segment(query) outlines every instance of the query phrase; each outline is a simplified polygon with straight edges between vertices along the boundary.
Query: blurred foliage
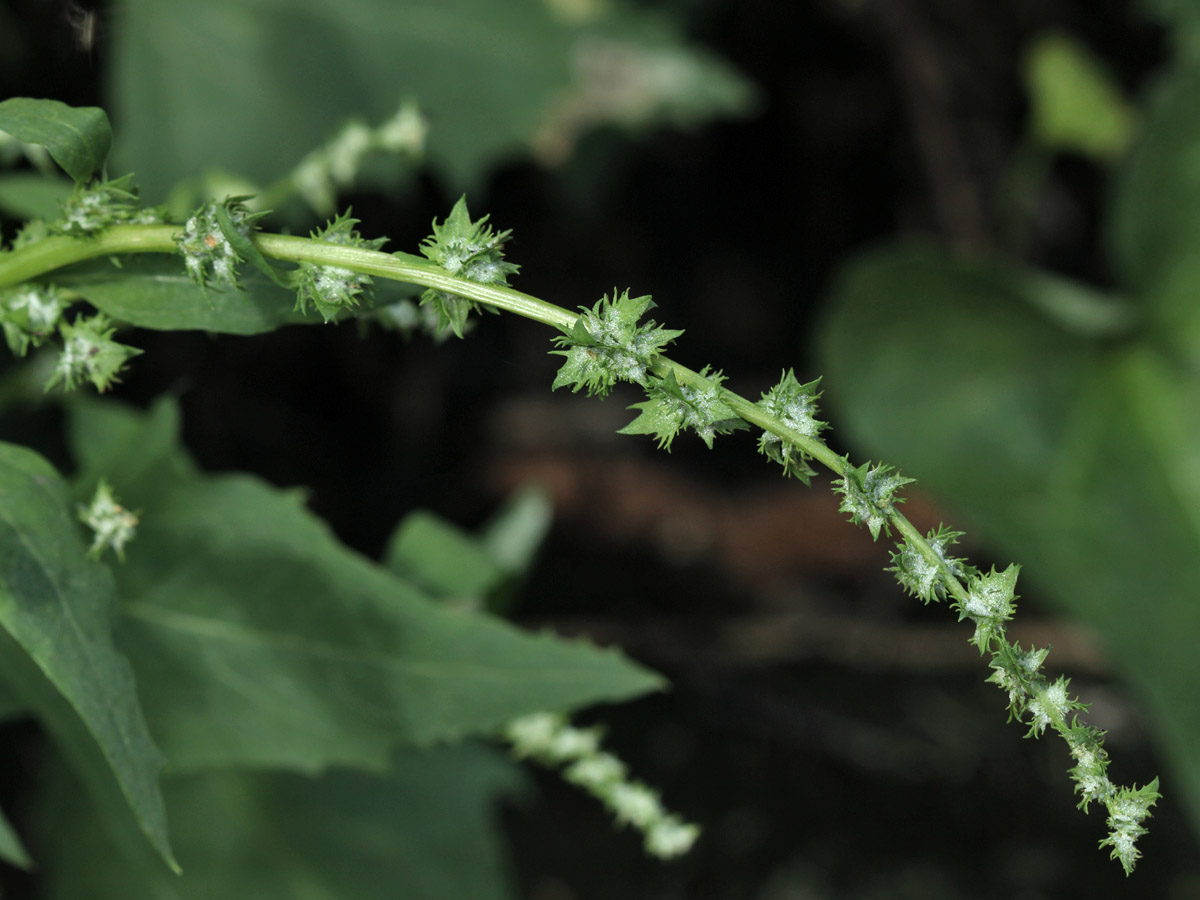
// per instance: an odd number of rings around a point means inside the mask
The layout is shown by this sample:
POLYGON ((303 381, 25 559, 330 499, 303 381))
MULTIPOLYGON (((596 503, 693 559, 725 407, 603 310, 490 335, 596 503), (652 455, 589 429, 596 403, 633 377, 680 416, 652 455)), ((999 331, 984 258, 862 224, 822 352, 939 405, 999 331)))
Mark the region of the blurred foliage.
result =
MULTIPOLYGON (((1195 585, 1200 583, 1200 294, 1200 185, 1195 164, 1200 142, 1194 99, 1200 84, 1193 66, 1184 63, 1162 80, 1145 103, 1143 127, 1133 150, 1116 168, 1106 237, 1118 285, 1107 292, 1052 276, 998 255, 957 255, 934 245, 905 243, 874 249, 848 261, 832 291, 818 341, 835 419, 861 450, 897 464, 964 517, 999 552, 1024 564, 1023 577, 1068 612, 1094 627, 1151 712, 1150 725, 1168 756, 1163 790, 1182 792, 1200 833, 1200 674, 1194 652, 1200 621, 1195 585)), ((1063 150, 1106 157, 1119 151, 1127 123, 1115 128, 1121 104, 1110 91, 1091 84, 1075 49, 1050 66, 1045 39, 1038 43, 1032 127, 1041 139, 1063 150)))
POLYGON ((686 42, 677 23, 614 3, 569 3, 544 0, 341 0, 302 0, 284 5, 256 0, 221 0, 183 7, 170 0, 122 0, 111 44, 109 102, 119 137, 114 164, 122 171, 134 171, 147 197, 161 201, 175 181, 213 170, 229 171, 266 185, 327 140, 350 116, 385 121, 407 100, 414 100, 433 123, 428 146, 429 163, 455 194, 476 187, 491 167, 535 150, 548 161, 562 160, 583 132, 602 124, 643 127, 664 123, 695 124, 715 116, 745 113, 753 99, 753 88, 731 66, 686 42))

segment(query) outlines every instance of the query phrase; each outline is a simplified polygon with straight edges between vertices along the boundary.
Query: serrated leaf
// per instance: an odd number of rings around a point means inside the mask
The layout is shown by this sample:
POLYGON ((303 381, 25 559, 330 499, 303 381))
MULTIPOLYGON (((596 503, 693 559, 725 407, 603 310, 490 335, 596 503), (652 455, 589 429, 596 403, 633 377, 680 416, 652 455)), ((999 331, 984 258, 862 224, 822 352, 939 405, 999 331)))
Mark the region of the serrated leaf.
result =
MULTIPOLYGON (((176 772, 221 765, 277 766, 311 772, 336 763, 379 769, 391 748, 490 732, 510 718, 540 709, 560 709, 631 696, 656 687, 660 680, 614 653, 544 635, 531 635, 486 614, 464 615, 439 606, 397 576, 339 545, 325 525, 305 510, 298 493, 280 491, 251 476, 171 475, 168 468, 139 463, 158 474, 148 483, 123 484, 116 471, 107 478, 128 506, 139 510, 142 526, 117 573, 123 602, 120 637, 137 670, 150 725, 176 772)), ((128 413, 123 411, 116 425, 127 435, 128 413)))
POLYGON ((73 801, 70 784, 57 784, 50 801, 48 882, 50 900, 85 897, 95 900, 129 900, 133 884, 139 896, 158 896, 189 900, 252 896, 258 900, 395 900, 448 900, 515 900, 496 822, 497 801, 521 787, 520 772, 500 754, 477 746, 466 745, 397 753, 383 777, 338 771, 313 779, 295 775, 210 773, 168 781, 167 798, 184 873, 176 878, 155 871, 142 856, 123 856, 73 801))
POLYGON ((271 331, 283 325, 309 323, 313 321, 294 310, 295 294, 282 289, 257 272, 251 272, 241 279, 242 290, 203 288, 189 279, 180 260, 173 257, 147 256, 124 258, 119 269, 102 259, 73 267, 56 276, 55 284, 77 291, 95 306, 115 320, 154 330, 201 330, 227 334, 249 335, 271 331))
POLYGON ((107 567, 87 560, 65 484, 45 460, 25 448, 0 443, 0 573, 1 674, 26 708, 40 719, 116 827, 123 817, 132 817, 148 841, 173 866, 158 778, 162 760, 145 726, 129 664, 113 647, 111 629, 115 603, 113 584, 107 567))
POLYGON ((18 97, 0 101, 0 129, 24 142, 44 146, 61 168, 77 182, 83 182, 102 169, 111 147, 112 136, 108 118, 103 110, 95 107, 71 107, 59 101, 18 97))

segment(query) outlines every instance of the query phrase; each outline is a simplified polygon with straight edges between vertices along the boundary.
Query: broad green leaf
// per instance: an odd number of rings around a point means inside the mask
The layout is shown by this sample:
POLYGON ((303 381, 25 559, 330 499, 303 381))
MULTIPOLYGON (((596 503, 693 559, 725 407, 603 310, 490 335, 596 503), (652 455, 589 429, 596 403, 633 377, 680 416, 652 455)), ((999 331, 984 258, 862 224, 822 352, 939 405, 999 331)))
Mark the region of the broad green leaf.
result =
POLYGON ((0 811, 0 859, 14 866, 24 869, 32 868, 33 862, 15 830, 5 816, 0 811))
POLYGON ((102 169, 111 147, 112 136, 108 118, 104 111, 95 107, 71 107, 59 101, 18 97, 0 101, 0 129, 24 142, 44 146, 57 163, 77 182, 83 182, 102 169))
MULTIPOLYGON (((436 604, 392 573, 341 546, 322 523, 305 510, 299 493, 281 491, 249 476, 169 475, 171 469, 138 459, 137 466, 155 477, 125 483, 119 470, 105 474, 123 503, 138 510, 143 522, 118 571, 122 611, 119 639, 135 665, 150 726, 175 772, 220 765, 281 766, 310 772, 337 763, 382 768, 390 748, 492 732, 511 717, 544 709, 564 709, 604 700, 622 699, 658 687, 659 679, 615 654, 543 634, 532 635, 488 614, 458 614, 436 604)), ((89 423, 69 428, 74 439, 102 430, 103 407, 93 404, 89 423)), ((128 412, 116 414, 113 427, 130 440, 128 412)), ((148 419, 147 434, 162 426, 148 419)))
POLYGON ((1031 104, 1031 128, 1034 139, 1048 149, 1079 153, 1104 162, 1114 161, 1124 153, 1133 137, 1134 117, 1132 108, 1102 64, 1082 43, 1064 34, 1048 33, 1036 37, 1028 49, 1024 62, 1024 77, 1031 104))
POLYGON ((306 317, 294 310, 295 294, 272 284, 261 272, 246 272, 239 280, 245 290, 202 288, 189 279, 180 260, 172 257, 147 256, 124 258, 119 269, 106 260, 98 260, 73 267, 55 278, 56 285, 77 291, 95 306, 115 320, 154 330, 198 330, 243 335, 267 332, 287 324, 319 322, 317 317, 306 317))
POLYGON ((17 219, 41 219, 47 221, 57 220, 61 216, 62 205, 71 194, 72 186, 66 179, 52 178, 29 172, 13 172, 0 176, 0 210, 17 219))
POLYGON ((1200 305, 1194 301, 1200 289, 1200 256, 1194 251, 1200 242, 1200 168, 1196 163, 1200 150, 1200 123, 1194 113, 1194 99, 1200 88, 1200 65, 1175 71, 1158 85, 1148 103, 1144 133, 1129 161, 1117 173, 1112 209, 1108 218, 1108 238, 1115 271, 1124 286, 1139 297, 1150 316, 1147 324, 1155 328, 1161 339, 1200 363, 1200 305))
POLYGON ((113 647, 111 633, 115 602, 109 569, 84 557, 84 546, 64 482, 43 458, 24 448, 0 443, 0 649, 0 675, 23 704, 40 719, 110 817, 131 816, 158 853, 173 865, 157 778, 162 760, 145 727, 129 663, 113 647))
POLYGON ((449 900, 511 900, 515 897, 496 826, 497 801, 520 786, 519 771, 499 754, 469 745, 396 753, 388 772, 381 777, 338 771, 313 779, 295 775, 210 773, 167 781, 166 787, 173 832, 184 871, 178 878, 157 871, 143 858, 129 859, 113 851, 100 828, 81 814, 65 785, 55 791, 48 831, 50 899, 133 900, 148 897, 200 900, 252 897, 256 900, 449 900))
MULTIPOLYGON (((994 553, 1022 564, 1022 580, 1035 595, 1097 628, 1123 676, 1136 687, 1172 769, 1163 782, 1175 785, 1200 831, 1200 707, 1193 701, 1200 684, 1193 637, 1200 632, 1200 607, 1194 600, 1200 572, 1200 386, 1194 371, 1157 356, 1148 342, 1107 343, 1072 334, 1043 315, 1034 294, 1042 280, 1015 266, 962 261, 947 253, 900 248, 863 257, 850 266, 835 291, 820 337, 827 395, 835 423, 858 453, 896 464, 957 509, 970 535, 988 541, 994 553)), ((1123 771, 1121 778, 1143 782, 1156 773, 1123 771)))

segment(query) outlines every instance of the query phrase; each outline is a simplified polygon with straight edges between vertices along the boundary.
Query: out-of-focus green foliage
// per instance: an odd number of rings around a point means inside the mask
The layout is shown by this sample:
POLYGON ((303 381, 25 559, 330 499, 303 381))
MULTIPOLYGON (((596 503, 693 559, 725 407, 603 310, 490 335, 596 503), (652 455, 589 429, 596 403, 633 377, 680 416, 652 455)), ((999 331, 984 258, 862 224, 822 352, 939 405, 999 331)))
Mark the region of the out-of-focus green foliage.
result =
POLYGON ((1166 782, 1185 790, 1195 826, 1200 832, 1200 672, 1194 660, 1200 626, 1200 399, 1200 182, 1195 164, 1200 146, 1194 103, 1200 78, 1186 66, 1160 85, 1148 102, 1142 138, 1117 171, 1107 236, 1119 287, 1109 294, 1039 272, 1014 261, 959 257, 935 246, 906 244, 876 249, 848 262, 832 293, 818 341, 835 420, 862 450, 897 463, 959 513, 1001 553, 1024 562, 1023 578, 1064 610, 1096 628, 1123 674, 1139 691, 1152 713, 1151 724, 1173 768, 1166 782))
POLYGON ((1133 111, 1118 87, 1106 73, 1101 62, 1081 43, 1066 35, 1046 34, 1035 39, 1026 53, 1024 75, 1031 106, 1030 136, 1040 145, 1048 150, 1074 152, 1103 161, 1117 160, 1128 147, 1134 131, 1133 111))
POLYGON ((644 126, 662 122, 688 124, 746 111, 754 96, 747 82, 728 65, 688 44, 669 22, 640 15, 618 4, 566 4, 535 0, 301 0, 286 4, 224 0, 182 6, 171 0, 122 0, 111 45, 109 106, 120 128, 115 160, 121 171, 134 171, 147 196, 160 201, 175 181, 213 170, 230 171, 265 186, 293 167, 355 115, 374 123, 389 119, 406 100, 414 100, 432 122, 427 157, 455 192, 471 188, 495 164, 536 151, 550 162, 563 158, 580 134, 598 125, 644 126))

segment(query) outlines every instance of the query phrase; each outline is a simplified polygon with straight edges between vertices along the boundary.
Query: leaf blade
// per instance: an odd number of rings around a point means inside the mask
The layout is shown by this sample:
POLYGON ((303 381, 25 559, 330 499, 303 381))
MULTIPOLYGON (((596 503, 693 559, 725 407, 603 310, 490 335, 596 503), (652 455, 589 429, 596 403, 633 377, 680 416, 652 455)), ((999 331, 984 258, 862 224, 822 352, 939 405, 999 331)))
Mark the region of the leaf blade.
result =
POLYGON ((51 466, 31 450, 0 443, 0 575, 0 625, 4 646, 0 655, 0 671, 15 694, 49 729, 100 802, 116 816, 124 806, 144 836, 169 865, 175 866, 166 830, 165 811, 157 783, 163 761, 146 728, 128 661, 118 653, 111 640, 111 623, 115 600, 112 580, 107 568, 87 560, 68 502, 66 487, 51 466))
POLYGON ((0 129, 25 142, 44 146, 60 167, 77 182, 83 182, 102 169, 112 145, 112 133, 106 113, 98 107, 72 107, 55 100, 15 97, 0 102, 0 129))

